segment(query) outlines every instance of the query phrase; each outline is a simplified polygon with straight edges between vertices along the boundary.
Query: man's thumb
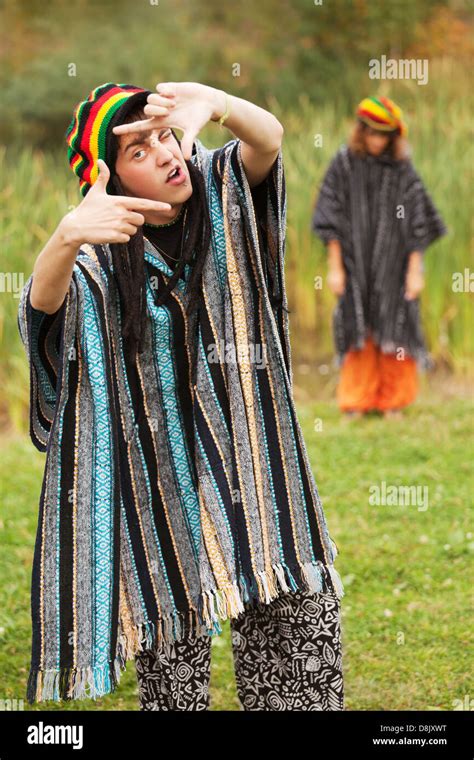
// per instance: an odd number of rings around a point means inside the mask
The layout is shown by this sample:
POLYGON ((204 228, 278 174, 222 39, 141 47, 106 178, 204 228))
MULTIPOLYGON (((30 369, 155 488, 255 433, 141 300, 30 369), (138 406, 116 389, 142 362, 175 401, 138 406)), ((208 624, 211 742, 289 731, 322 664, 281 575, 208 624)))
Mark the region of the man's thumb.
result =
POLYGON ((99 189, 103 189, 105 192, 110 176, 110 171, 106 163, 102 159, 98 159, 97 163, 99 172, 95 185, 96 183, 99 187, 99 189))

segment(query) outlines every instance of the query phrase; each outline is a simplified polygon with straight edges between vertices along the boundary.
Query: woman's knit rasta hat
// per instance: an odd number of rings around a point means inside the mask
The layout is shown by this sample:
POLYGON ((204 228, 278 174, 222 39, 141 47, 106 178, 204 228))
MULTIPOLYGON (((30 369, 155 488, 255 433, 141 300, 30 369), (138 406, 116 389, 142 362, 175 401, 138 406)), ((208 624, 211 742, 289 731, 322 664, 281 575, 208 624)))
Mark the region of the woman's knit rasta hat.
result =
POLYGON ((105 83, 92 90, 86 100, 80 102, 76 105, 71 122, 65 134, 68 150, 68 159, 72 170, 79 178, 81 195, 85 196, 98 176, 98 158, 103 159, 113 175, 115 165, 114 136, 112 129, 136 106, 144 106, 151 91, 146 89, 127 84, 105 83))
POLYGON ((402 137, 406 137, 408 133, 407 127, 403 119, 403 115, 402 111, 393 101, 386 97, 367 97, 362 100, 357 107, 356 114, 360 120, 374 129, 384 131, 397 131, 402 137))

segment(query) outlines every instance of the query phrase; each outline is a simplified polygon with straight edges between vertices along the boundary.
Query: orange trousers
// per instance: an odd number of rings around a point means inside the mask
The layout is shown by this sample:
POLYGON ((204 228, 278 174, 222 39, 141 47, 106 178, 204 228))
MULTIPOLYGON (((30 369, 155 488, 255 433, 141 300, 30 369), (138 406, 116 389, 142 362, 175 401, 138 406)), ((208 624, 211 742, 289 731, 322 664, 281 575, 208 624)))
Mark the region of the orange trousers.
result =
POLYGON ((362 349, 350 351, 344 357, 341 369, 340 379, 337 390, 337 398, 339 406, 342 411, 361 411, 378 410, 382 411, 399 409, 413 402, 416 397, 418 389, 418 377, 416 361, 410 355, 401 360, 394 354, 383 354, 369 337, 362 349))

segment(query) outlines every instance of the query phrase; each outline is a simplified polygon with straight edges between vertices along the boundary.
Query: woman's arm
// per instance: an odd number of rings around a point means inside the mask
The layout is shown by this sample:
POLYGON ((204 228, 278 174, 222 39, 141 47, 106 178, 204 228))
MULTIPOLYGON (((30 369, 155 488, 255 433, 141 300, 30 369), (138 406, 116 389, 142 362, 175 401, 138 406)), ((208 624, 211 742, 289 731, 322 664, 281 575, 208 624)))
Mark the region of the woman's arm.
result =
MULTIPOLYGON (((262 108, 241 98, 227 94, 227 99, 230 109, 230 113, 224 123, 227 128, 237 137, 241 140, 241 156, 245 171, 250 187, 254 187, 264 180, 271 168, 281 147, 284 130, 282 125, 274 115, 262 108)), ((226 99, 224 91, 211 88, 210 96, 213 110, 211 120, 216 122, 226 111, 226 99)))
POLYGON ((344 293, 346 285, 346 275, 343 263, 341 245, 339 240, 335 239, 329 240, 327 245, 328 255, 328 284, 331 290, 335 295, 340 296, 344 293))
POLYGON ((405 283, 405 298, 408 300, 412 300, 416 299, 424 287, 423 264, 423 254, 419 251, 414 251, 409 254, 405 283))

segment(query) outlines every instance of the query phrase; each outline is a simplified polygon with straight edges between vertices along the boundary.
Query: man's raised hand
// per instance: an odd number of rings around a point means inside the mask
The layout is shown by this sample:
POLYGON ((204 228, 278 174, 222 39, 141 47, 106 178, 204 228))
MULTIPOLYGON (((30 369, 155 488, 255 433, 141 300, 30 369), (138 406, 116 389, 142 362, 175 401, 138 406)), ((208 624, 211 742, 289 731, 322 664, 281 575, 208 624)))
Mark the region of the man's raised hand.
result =
POLYGON ((113 243, 127 243, 136 232, 138 227, 145 223, 145 215, 139 212, 169 210, 172 206, 168 203, 142 198, 108 194, 106 189, 110 176, 110 171, 104 160, 98 159, 99 174, 96 180, 79 206, 67 215, 67 222, 71 235, 78 246, 85 242, 98 244, 113 243))
POLYGON ((206 85, 194 82, 163 82, 156 85, 157 94, 153 93, 148 95, 144 111, 150 118, 116 126, 112 129, 114 134, 120 135, 166 128, 176 128, 182 131, 183 135, 180 141, 182 154, 185 160, 190 160, 192 153, 193 142, 203 126, 210 121, 214 110, 215 89, 206 85))

